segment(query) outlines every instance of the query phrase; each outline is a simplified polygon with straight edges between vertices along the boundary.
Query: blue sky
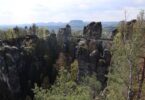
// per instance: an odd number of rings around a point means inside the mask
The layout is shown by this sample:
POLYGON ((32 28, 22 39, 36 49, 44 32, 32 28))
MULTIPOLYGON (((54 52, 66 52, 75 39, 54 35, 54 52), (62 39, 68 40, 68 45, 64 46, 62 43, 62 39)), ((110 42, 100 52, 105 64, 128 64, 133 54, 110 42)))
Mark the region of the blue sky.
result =
POLYGON ((145 0, 0 0, 0 24, 22 24, 27 23, 46 22, 67 22, 70 20, 76 19, 80 19, 86 21, 119 21, 124 19, 124 12, 126 9, 127 15, 127 20, 129 20, 135 18, 137 18, 136 17, 140 10, 145 10, 145 0))

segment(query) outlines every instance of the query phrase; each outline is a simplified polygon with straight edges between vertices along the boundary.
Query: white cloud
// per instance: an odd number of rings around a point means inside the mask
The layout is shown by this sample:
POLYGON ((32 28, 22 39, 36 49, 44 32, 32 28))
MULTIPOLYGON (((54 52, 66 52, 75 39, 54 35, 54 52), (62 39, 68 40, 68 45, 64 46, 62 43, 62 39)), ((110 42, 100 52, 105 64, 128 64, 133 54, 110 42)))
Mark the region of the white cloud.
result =
POLYGON ((133 3, 140 4, 144 4, 145 2, 145 0, 132 0, 135 2, 133 3))
POLYGON ((68 21, 72 19, 80 19, 89 21, 94 20, 106 21, 119 20, 117 21, 124 19, 124 10, 127 10, 128 18, 129 19, 135 18, 140 9, 145 9, 145 0, 0 0, 0 24, 13 24, 28 23, 39 22, 58 21, 68 21))

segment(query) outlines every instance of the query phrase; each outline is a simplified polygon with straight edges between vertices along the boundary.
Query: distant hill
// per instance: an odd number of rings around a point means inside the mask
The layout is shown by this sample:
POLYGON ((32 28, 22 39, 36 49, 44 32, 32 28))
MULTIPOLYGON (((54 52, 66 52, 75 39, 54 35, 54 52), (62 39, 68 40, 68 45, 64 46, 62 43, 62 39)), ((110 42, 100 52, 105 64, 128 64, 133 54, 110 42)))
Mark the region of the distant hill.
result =
MULTIPOLYGON (((37 26, 42 27, 48 28, 49 30, 53 30, 58 31, 59 28, 65 27, 66 23, 67 24, 71 25, 73 31, 76 31, 83 30, 83 27, 87 25, 89 22, 85 22, 82 20, 72 20, 67 23, 59 22, 55 22, 41 23, 35 23, 37 26)), ((14 28, 12 27, 18 26, 24 28, 22 27, 28 26, 28 27, 32 25, 33 24, 21 24, 17 25, 0 25, 0 29, 5 30, 9 28, 14 28)), ((111 29, 109 28, 113 29, 112 28, 117 26, 118 22, 102 22, 102 24, 103 28, 108 29, 108 28, 111 29)))
POLYGON ((72 26, 84 26, 85 24, 85 22, 81 20, 72 20, 68 23, 72 26))
POLYGON ((103 30, 103 31, 107 32, 111 32, 118 26, 119 22, 102 22, 103 30))
POLYGON ((106 27, 116 27, 117 26, 119 22, 102 22, 102 26, 105 28, 106 27))

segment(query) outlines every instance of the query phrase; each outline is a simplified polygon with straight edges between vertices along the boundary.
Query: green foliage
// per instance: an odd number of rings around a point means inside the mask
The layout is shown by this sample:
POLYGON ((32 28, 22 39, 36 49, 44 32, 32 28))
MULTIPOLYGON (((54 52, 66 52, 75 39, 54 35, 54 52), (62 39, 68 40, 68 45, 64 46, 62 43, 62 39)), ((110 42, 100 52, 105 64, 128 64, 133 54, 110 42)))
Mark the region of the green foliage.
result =
POLYGON ((45 38, 49 35, 49 31, 47 29, 43 28, 38 28, 37 31, 36 35, 40 38, 45 38))
POLYGON ((16 36, 13 30, 11 29, 9 29, 5 32, 2 31, 0 35, 0 39, 4 39, 5 40, 13 38, 17 37, 16 36))
POLYGON ((138 22, 133 25, 133 30, 129 29, 129 31, 131 31, 131 33, 129 33, 129 39, 127 39, 124 37, 126 34, 125 32, 123 33, 118 33, 114 39, 112 49, 112 55, 113 53, 112 61, 113 61, 111 66, 109 75, 107 76, 109 77, 108 81, 108 85, 107 89, 108 91, 106 97, 107 100, 126 100, 128 96, 128 92, 130 87, 134 93, 133 98, 135 98, 135 92, 137 91, 136 89, 138 86, 137 80, 138 70, 138 60, 140 55, 143 56, 142 54, 143 54, 142 48, 143 44, 145 41, 143 33, 143 29, 145 29, 144 24, 140 24, 141 21, 139 20, 136 21, 138 22), (131 69, 130 70, 130 65, 133 68, 131 69), (132 81, 132 87, 130 83, 130 82, 132 81), (131 80, 130 75, 132 75, 132 78, 131 80), (124 36, 121 35, 125 34, 124 36), (131 73, 132 71, 132 74, 131 73))
POLYGON ((77 80, 78 67, 78 61, 76 59, 71 65, 71 78, 73 81, 77 80))
POLYGON ((50 33, 49 33, 48 29, 44 28, 38 28, 34 23, 29 29, 27 28, 21 28, 16 26, 15 28, 6 30, 4 31, 0 30, 0 39, 2 40, 6 40, 10 39, 23 37, 27 35, 36 35, 40 38, 46 39, 50 33))
POLYGON ((84 78, 84 82, 80 83, 82 84, 77 84, 76 82, 71 79, 71 74, 66 71, 68 70, 61 70, 55 84, 49 89, 42 89, 40 86, 39 88, 36 84, 34 91, 35 95, 35 99, 38 100, 93 100, 93 96, 95 95, 95 96, 99 94, 96 92, 95 94, 95 91, 98 91, 100 90, 100 85, 98 81, 97 82, 95 77, 88 77, 84 78))
POLYGON ((125 100, 125 96, 126 97, 123 93, 124 92, 126 92, 122 90, 127 90, 128 86, 129 69, 127 62, 126 54, 125 49, 123 44, 120 40, 121 36, 121 34, 119 34, 115 37, 113 46, 112 49, 113 47, 112 53, 113 51, 113 55, 112 59, 113 63, 110 70, 111 70, 110 74, 108 76, 109 78, 108 83, 108 87, 107 87, 109 91, 108 96, 107 94, 107 99, 110 100, 125 100))

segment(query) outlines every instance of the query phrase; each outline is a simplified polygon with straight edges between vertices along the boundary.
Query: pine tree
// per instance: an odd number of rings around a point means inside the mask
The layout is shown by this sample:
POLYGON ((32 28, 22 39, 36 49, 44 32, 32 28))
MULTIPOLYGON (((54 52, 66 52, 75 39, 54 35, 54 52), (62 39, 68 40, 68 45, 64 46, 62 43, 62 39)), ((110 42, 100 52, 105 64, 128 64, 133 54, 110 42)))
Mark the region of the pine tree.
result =
MULTIPOLYGON (((143 87, 143 82, 140 81, 139 77, 140 77, 139 73, 143 73, 145 69, 140 69, 139 64, 140 59, 144 58, 145 57, 144 53, 145 51, 143 48, 145 41, 145 36, 144 38, 145 32, 144 33, 145 27, 145 23, 144 16, 143 12, 141 12, 137 19, 136 23, 134 23, 131 27, 133 28, 127 28, 129 27, 127 23, 124 24, 125 28, 121 28, 120 33, 118 33, 113 42, 112 51, 113 56, 112 59, 113 62, 111 66, 110 72, 108 76, 109 77, 108 84, 108 88, 107 86, 108 91, 107 96, 106 98, 109 100, 136 100, 137 98, 141 98, 140 93, 144 91, 140 89, 143 87), (138 94, 139 96, 136 95, 138 94)), ((144 68, 144 66, 140 66, 142 67, 144 68)), ((142 97, 144 98, 143 95, 142 97)), ((143 79, 141 80, 143 81, 143 79)))

